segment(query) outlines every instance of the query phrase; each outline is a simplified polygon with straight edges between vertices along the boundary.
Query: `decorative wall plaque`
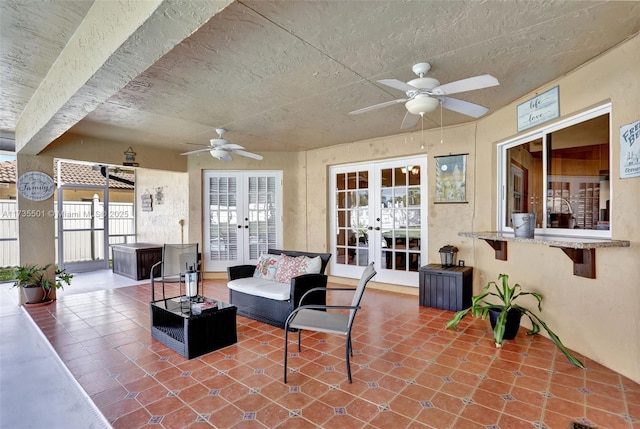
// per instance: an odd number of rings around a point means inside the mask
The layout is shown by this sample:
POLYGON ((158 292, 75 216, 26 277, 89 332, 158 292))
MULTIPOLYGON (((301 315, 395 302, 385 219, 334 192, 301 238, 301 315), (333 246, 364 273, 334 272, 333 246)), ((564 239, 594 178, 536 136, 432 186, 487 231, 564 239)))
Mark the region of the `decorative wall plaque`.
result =
POLYGON ((559 88, 557 86, 517 106, 517 126, 518 132, 531 128, 556 118, 559 117, 559 88))
POLYGON ((18 178, 17 185, 18 192, 25 198, 34 201, 43 201, 52 197, 55 190, 55 184, 52 178, 45 173, 37 171, 32 171, 23 174, 18 178))
POLYGON ((141 207, 142 211, 153 211, 153 208, 152 195, 148 193, 144 193, 146 194, 141 195, 141 207))
POLYGON ((435 157, 436 165, 436 178, 435 203, 466 203, 466 154, 442 156, 435 157))
POLYGON ((621 126, 620 129, 620 178, 625 178, 640 177, 640 120, 635 122, 621 126))

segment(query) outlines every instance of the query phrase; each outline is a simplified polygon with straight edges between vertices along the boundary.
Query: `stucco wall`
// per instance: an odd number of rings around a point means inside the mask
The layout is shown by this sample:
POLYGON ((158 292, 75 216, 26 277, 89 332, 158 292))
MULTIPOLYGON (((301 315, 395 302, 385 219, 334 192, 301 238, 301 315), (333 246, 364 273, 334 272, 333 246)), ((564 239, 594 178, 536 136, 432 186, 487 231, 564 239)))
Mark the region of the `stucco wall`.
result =
POLYGON ((174 150, 161 149, 123 141, 113 141, 66 133, 46 148, 42 153, 52 157, 58 158, 93 162, 114 165, 123 165, 126 157, 124 153, 130 148, 135 152, 135 161, 142 168, 155 169, 167 171, 187 171, 187 157, 178 155, 182 152, 178 149, 174 150))
MULTIPOLYGON (((478 293, 488 281, 496 280, 499 273, 507 273, 513 281, 544 295, 542 316, 568 347, 588 357, 587 362, 596 361, 636 381, 640 381, 640 265, 640 224, 637 217, 640 212, 640 178, 619 180, 619 130, 620 126, 640 119, 640 36, 635 38, 559 80, 554 82, 475 123, 443 129, 444 142, 440 144, 440 130, 424 131, 425 151, 420 150, 421 133, 405 134, 310 151, 308 155, 307 195, 310 201, 328 201, 328 166, 424 153, 428 158, 429 207, 428 220, 428 262, 439 262, 438 247, 447 243, 455 244, 459 249, 458 257, 474 267, 474 293, 478 293), (560 249, 531 244, 509 243, 508 262, 494 259, 494 250, 482 240, 459 237, 458 232, 492 230, 496 228, 497 198, 496 163, 497 143, 516 135, 516 105, 555 85, 560 85, 560 111, 563 118, 610 100, 612 104, 612 139, 613 155, 611 171, 613 193, 612 238, 631 241, 631 248, 609 248, 596 250, 596 280, 574 276, 572 262, 560 249), (467 204, 433 205, 435 156, 467 152, 467 204)), ((328 222, 327 210, 307 210, 307 223, 314 226, 307 235, 310 243, 328 241, 328 222)))
POLYGON ((186 191, 188 186, 188 173, 184 173, 145 169, 138 169, 136 173, 136 194, 135 198, 136 212, 136 228, 137 242, 156 243, 160 244, 169 243, 189 243, 188 195, 186 191), (142 211, 142 196, 145 192, 152 196, 152 211, 142 211), (162 194, 162 204, 160 204, 157 195, 159 190, 162 194), (180 220, 184 220, 184 226, 180 225, 180 220))
MULTIPOLYGON (((20 265, 30 264, 43 265, 49 264, 55 260, 55 242, 54 238, 55 219, 51 212, 53 205, 53 196, 43 201, 32 201, 18 194, 18 209, 21 214, 32 210, 38 216, 18 216, 19 260, 20 265)), ((52 176, 53 172, 53 158, 46 156, 17 155, 17 178, 29 171, 39 171, 52 176)), ((19 293, 20 304, 25 302, 24 295, 19 293)), ((49 275, 53 276, 53 267, 49 270, 49 275)), ((52 298, 55 298, 55 289, 52 289, 52 298)))
MULTIPOLYGON (((284 228, 283 247, 287 249, 296 249, 303 250, 307 249, 307 224, 305 220, 305 210, 326 210, 326 201, 316 202, 307 205, 307 194, 305 178, 305 153, 261 152, 264 157, 263 161, 259 161, 235 155, 232 162, 223 162, 212 157, 207 152, 197 155, 189 156, 189 192, 190 240, 202 243, 203 237, 203 210, 202 206, 203 196, 203 171, 208 170, 223 170, 230 171, 253 170, 271 170, 283 172, 283 220, 284 228)), ((310 250, 323 250, 322 246, 325 241, 324 239, 319 243, 313 243, 310 250)))
MULTIPOLYGON (((508 261, 495 261, 492 248, 480 240, 464 239, 464 248, 472 248, 476 262, 475 291, 488 281, 496 279, 499 273, 508 273, 511 279, 525 287, 539 291, 545 297, 542 315, 567 346, 635 380, 640 381, 640 250, 640 232, 638 218, 640 211, 640 178, 620 179, 619 163, 620 143, 619 130, 620 126, 640 119, 640 59, 637 54, 640 50, 640 37, 635 38, 565 77, 538 90, 542 92, 556 85, 560 87, 560 110, 562 117, 571 116, 590 107, 612 101, 611 123, 612 129, 611 144, 613 152, 610 174, 613 192, 611 225, 613 239, 630 240, 631 248, 597 249, 596 254, 596 279, 587 279, 572 275, 572 262, 560 249, 528 244, 509 243, 508 261)), ((494 173, 496 166, 496 142, 516 134, 516 105, 534 94, 530 95, 478 122, 477 153, 477 164, 491 166, 494 173)), ((496 208, 496 174, 477 176, 476 230, 489 230, 495 228, 496 208)))

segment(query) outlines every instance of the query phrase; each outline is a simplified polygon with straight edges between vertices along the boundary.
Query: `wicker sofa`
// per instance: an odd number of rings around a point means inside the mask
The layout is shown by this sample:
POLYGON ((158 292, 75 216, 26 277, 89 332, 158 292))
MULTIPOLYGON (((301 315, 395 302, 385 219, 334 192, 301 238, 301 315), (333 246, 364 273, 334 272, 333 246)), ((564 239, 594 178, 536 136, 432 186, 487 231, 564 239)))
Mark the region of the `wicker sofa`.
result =
MULTIPOLYGON (((237 314, 276 326, 283 327, 288 316, 293 309, 297 307, 303 294, 314 287, 327 287, 327 277, 324 272, 331 255, 330 253, 314 253, 274 249, 270 249, 268 253, 272 255, 285 255, 294 257, 303 256, 310 258, 320 257, 321 265, 318 274, 304 274, 291 278, 289 285, 255 278, 256 265, 243 265, 228 267, 227 271, 229 283, 229 302, 237 307, 237 314), (268 295, 272 287, 279 288, 283 293, 268 295), (251 289, 251 283, 260 280, 260 285, 251 289), (266 296, 257 296, 257 292, 266 296)), ((326 304, 326 294, 322 292, 314 292, 307 297, 304 304, 326 304)))

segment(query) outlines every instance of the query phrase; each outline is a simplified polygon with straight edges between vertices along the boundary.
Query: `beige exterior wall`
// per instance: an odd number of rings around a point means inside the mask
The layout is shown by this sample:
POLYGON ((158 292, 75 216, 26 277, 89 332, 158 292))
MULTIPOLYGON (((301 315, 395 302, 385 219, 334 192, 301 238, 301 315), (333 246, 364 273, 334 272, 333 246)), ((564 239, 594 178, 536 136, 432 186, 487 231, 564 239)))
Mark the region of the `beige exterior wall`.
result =
MULTIPOLYGON (((132 203, 134 200, 134 190, 113 189, 109 189, 109 203, 132 203)), ((64 201, 79 201, 91 199, 96 192, 93 190, 73 189, 66 192, 65 193, 64 201)), ((55 199, 57 202, 57 193, 55 199)))
POLYGON ((16 199, 17 197, 17 192, 15 188, 15 185, 11 184, 7 184, 4 186, 5 184, 0 184, 0 199, 16 199))
POLYGON ((91 162, 114 165, 122 165, 125 161, 125 153, 130 147, 136 153, 135 162, 142 168, 170 171, 187 171, 187 157, 179 155, 182 151, 153 148, 154 147, 122 142, 98 139, 67 133, 59 138, 45 149, 42 153, 52 157, 66 159, 91 162))
MULTIPOLYGON (((307 205, 307 194, 305 178, 305 153, 283 152, 274 153, 262 152, 264 159, 259 161, 235 155, 233 161, 228 163, 217 160, 205 152, 201 154, 189 157, 189 218, 190 222, 189 237, 190 241, 202 243, 204 233, 203 216, 203 175, 206 170, 224 171, 259 170, 282 171, 283 179, 283 220, 284 228, 283 247, 287 249, 325 250, 326 238, 312 244, 308 244, 307 233, 307 223, 305 217, 305 210, 326 210, 326 204, 324 200, 307 205)), ((324 180, 322 175, 318 180, 324 180)))
MULTIPOLYGON (((474 268, 474 293, 479 293, 482 287, 501 273, 508 273, 511 279, 526 288, 540 292, 545 297, 541 315, 568 347, 586 356, 590 359, 611 368, 636 381, 640 381, 640 232, 640 178, 619 180, 619 127, 640 119, 640 36, 630 41, 577 70, 475 123, 444 129, 443 141, 440 145, 440 129, 424 132, 425 151, 420 151, 421 133, 405 134, 379 139, 352 143, 308 152, 307 196, 309 201, 328 201, 328 166, 424 153, 428 158, 429 209, 428 221, 428 262, 439 262, 439 246, 450 243, 459 247, 458 257, 474 268), (508 262, 494 259, 494 250, 482 240, 460 237, 457 232, 494 230, 496 226, 497 198, 496 157, 498 143, 516 135, 516 105, 556 85, 560 86, 560 111, 563 118, 608 101, 612 102, 612 141, 613 152, 611 175, 613 192, 612 233, 614 239, 630 240, 632 247, 601 249, 596 250, 596 280, 574 276, 572 262, 560 249, 531 244, 509 243, 508 262), (435 156, 469 152, 467 163, 467 204, 433 205, 435 156)), ((308 243, 327 242, 329 235, 327 209, 313 210, 308 206, 305 214, 308 225, 314 225, 308 235, 308 243)))
MULTIPOLYGON (((488 281, 496 279, 499 273, 508 273, 513 281, 542 293, 545 298, 542 315, 567 346, 635 380, 640 381, 640 249, 640 231, 638 217, 640 210, 640 178, 620 179, 620 142, 619 130, 621 126, 640 119, 640 58, 637 54, 640 50, 640 36, 635 38, 565 77, 539 90, 540 92, 559 84, 561 116, 566 117, 611 100, 612 106, 611 123, 612 129, 611 144, 613 151, 610 173, 613 193, 612 204, 612 239, 630 240, 631 248, 597 249, 596 254, 596 279, 587 279, 572 275, 572 262, 560 249, 528 244, 509 243, 507 262, 494 260, 492 248, 480 240, 464 239, 460 245, 473 251, 475 262, 475 292, 488 281)), ((477 174, 476 213, 475 231, 495 229, 496 209, 496 143, 516 134, 516 105, 534 94, 528 96, 478 122, 477 153, 477 165, 491 166, 492 175, 477 174)))
POLYGON ((138 242, 155 243, 161 244, 168 243, 187 243, 189 235, 188 208, 188 194, 186 190, 188 186, 188 176, 186 172, 182 173, 145 169, 138 169, 136 173, 137 177, 136 184, 136 233, 138 242), (145 192, 152 195, 152 211, 142 211, 142 196, 145 192), (164 202, 159 205, 157 195, 158 190, 161 190, 164 202), (180 225, 180 220, 184 220, 184 227, 180 225))

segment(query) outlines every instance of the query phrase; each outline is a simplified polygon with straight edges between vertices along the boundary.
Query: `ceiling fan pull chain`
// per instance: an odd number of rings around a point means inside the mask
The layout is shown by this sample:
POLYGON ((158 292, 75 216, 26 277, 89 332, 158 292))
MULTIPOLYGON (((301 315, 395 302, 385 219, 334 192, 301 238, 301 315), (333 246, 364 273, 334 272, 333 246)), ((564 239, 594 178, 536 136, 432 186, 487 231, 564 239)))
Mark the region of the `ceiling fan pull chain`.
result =
POLYGON ((443 144, 443 116, 442 105, 442 101, 440 101, 440 119, 441 137, 441 142, 439 143, 443 144))
POLYGON ((425 147, 424 142, 424 115, 421 115, 421 150, 424 150, 425 147))

